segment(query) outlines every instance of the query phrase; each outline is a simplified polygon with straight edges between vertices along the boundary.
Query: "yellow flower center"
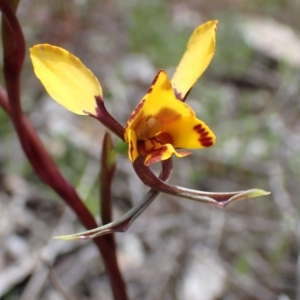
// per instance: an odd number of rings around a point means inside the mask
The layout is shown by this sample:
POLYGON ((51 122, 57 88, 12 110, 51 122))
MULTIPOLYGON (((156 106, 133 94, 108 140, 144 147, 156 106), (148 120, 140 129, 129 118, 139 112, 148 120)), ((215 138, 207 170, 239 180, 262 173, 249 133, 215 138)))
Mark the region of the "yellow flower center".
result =
POLYGON ((135 131, 137 136, 137 140, 142 141, 144 141, 148 139, 153 137, 163 131, 164 127, 164 125, 162 121, 152 116, 148 116, 140 121, 135 128, 135 131))

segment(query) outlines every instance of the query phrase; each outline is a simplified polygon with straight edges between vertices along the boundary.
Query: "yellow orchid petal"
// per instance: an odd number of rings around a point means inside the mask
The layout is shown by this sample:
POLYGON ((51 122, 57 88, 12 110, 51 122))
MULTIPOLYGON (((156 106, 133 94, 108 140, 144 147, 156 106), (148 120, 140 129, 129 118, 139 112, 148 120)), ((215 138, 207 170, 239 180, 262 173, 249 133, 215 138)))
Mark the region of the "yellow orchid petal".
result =
POLYGON ((194 117, 195 115, 194 111, 186 104, 175 97, 171 83, 164 70, 159 71, 152 84, 148 92, 133 112, 127 123, 125 134, 125 140, 127 140, 126 136, 128 135, 127 130, 131 128, 136 130, 138 140, 142 140, 151 137, 151 132, 156 132, 162 126, 161 121, 165 124, 173 121, 185 116, 194 117))
POLYGON ((207 68, 215 52, 215 39, 218 20, 213 20, 205 23, 196 28, 193 33, 188 42, 186 50, 177 68, 171 81, 176 95, 179 99, 183 100, 189 91, 207 68))
POLYGON ((67 51, 61 48, 47 44, 39 44, 30 48, 30 55, 33 65, 35 74, 41 81, 50 96, 60 104, 72 112, 78 114, 83 115, 89 113, 96 114, 96 106, 95 96, 100 96, 102 99, 102 89, 98 80, 90 70, 76 57, 67 51))
POLYGON ((165 160, 169 158, 174 154, 178 157, 183 157, 191 154, 190 152, 184 151, 176 151, 172 145, 170 144, 166 144, 164 145, 163 145, 159 148, 152 151, 146 156, 144 164, 147 166, 153 163, 159 162, 160 161, 165 160))
MULTIPOLYGON (((173 140, 172 145, 176 148, 197 149, 205 147, 209 147, 215 144, 216 138, 214 134, 210 129, 204 122, 200 120, 195 117, 184 117, 172 122, 165 125, 164 131, 171 135, 173 140)), ((159 136, 155 138, 159 140, 159 136)))
POLYGON ((194 149, 212 146, 215 142, 215 136, 206 124, 202 121, 196 118, 194 111, 185 103, 177 99, 174 93, 170 82, 165 71, 160 71, 154 80, 148 92, 133 112, 127 124, 125 132, 125 140, 129 145, 128 155, 132 163, 140 154, 145 157, 145 165, 167 159, 173 154, 181 157, 191 154, 188 152, 178 152, 174 148, 181 148, 194 149))
POLYGON ((129 144, 128 149, 128 156, 131 162, 134 162, 135 160, 139 155, 137 147, 137 139, 136 134, 132 129, 128 130, 128 134, 126 135, 127 139, 126 143, 127 142, 129 144))

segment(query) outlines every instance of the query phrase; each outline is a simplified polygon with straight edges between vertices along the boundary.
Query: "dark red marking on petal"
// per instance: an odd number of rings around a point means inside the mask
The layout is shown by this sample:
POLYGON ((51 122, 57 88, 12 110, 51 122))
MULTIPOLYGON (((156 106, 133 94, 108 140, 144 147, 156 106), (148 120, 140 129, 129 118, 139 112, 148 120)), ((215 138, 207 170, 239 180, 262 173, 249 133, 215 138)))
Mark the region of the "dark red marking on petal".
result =
POLYGON ((133 158, 134 147, 133 142, 131 139, 130 144, 130 148, 129 146, 131 158, 133 158))
POLYGON ((150 94, 153 90, 153 86, 154 86, 157 80, 159 75, 162 70, 160 70, 156 75, 153 80, 150 87, 149 88, 146 95, 150 94))
POLYGON ((140 111, 144 105, 145 101, 145 99, 142 99, 138 105, 136 107, 132 113, 127 123, 128 123, 135 119, 137 115, 140 111))
POLYGON ((181 101, 183 100, 183 97, 181 93, 176 90, 178 89, 174 88, 173 91, 176 98, 181 101))
POLYGON ((211 137, 207 137, 203 138, 200 138, 199 141, 200 142, 202 146, 207 147, 209 147, 213 145, 213 141, 211 137))
POLYGON ((205 131, 207 132, 203 132, 201 135, 201 138, 207 137, 209 134, 209 132, 205 131))
POLYGON ((174 143, 174 139, 170 133, 166 132, 161 132, 161 133, 154 137, 154 139, 158 142, 162 144, 169 144, 173 145, 174 143))
POLYGON ((193 129, 200 135, 202 135, 205 131, 206 133, 206 129, 204 126, 203 128, 201 124, 199 124, 195 126, 194 127, 193 129))
MULTIPOLYGON (((137 115, 140 111, 144 105, 145 101, 146 101, 145 98, 140 101, 140 102, 136 107, 132 113, 127 123, 131 122, 137 115)), ((152 92, 154 84, 155 84, 158 78, 158 76, 161 71, 159 71, 157 75, 155 77, 149 89, 148 90, 147 94, 145 96, 152 92)))
POLYGON ((202 129, 202 124, 197 124, 199 125, 195 125, 193 128, 194 130, 198 132, 198 131, 202 129))
POLYGON ((198 133, 199 137, 198 140, 200 144, 204 147, 209 147, 213 145, 214 143, 212 138, 210 135, 209 137, 210 133, 202 124, 198 124, 193 127, 193 129, 198 133))
POLYGON ((143 141, 144 150, 145 152, 145 156, 154 150, 156 145, 155 142, 156 141, 152 138, 150 139, 149 139, 145 141, 143 141))
POLYGON ((145 165, 148 166, 151 164, 158 162, 160 162, 162 159, 163 155, 167 149, 167 147, 166 146, 162 146, 162 147, 158 149, 151 152, 151 158, 146 161, 145 160, 145 165))
POLYGON ((164 108, 160 110, 159 113, 154 116, 156 119, 160 120, 165 124, 176 121, 176 120, 180 119, 182 115, 178 111, 170 109, 171 108, 164 108))
POLYGON ((159 76, 159 75, 162 71, 163 70, 159 70, 159 71, 156 75, 153 80, 150 88, 155 85, 156 82, 159 76))
POLYGON ((140 154, 144 157, 145 157, 149 154, 148 150, 147 152, 145 146, 144 141, 137 141, 137 149, 139 154, 140 154))
POLYGON ((204 128, 199 129, 197 132, 200 134, 204 134, 202 133, 206 132, 206 129, 204 128))

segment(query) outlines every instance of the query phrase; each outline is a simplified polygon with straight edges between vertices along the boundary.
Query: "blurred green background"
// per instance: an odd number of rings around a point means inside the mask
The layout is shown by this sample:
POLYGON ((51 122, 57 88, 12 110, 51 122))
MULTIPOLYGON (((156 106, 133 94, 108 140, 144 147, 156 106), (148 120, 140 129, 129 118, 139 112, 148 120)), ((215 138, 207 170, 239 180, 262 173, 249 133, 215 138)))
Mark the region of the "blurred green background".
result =
MULTIPOLYGON (((125 234, 118 234, 119 258, 131 299, 208 299, 236 300, 241 299, 300 299, 299 228, 300 160, 300 41, 299 0, 281 0, 251 1, 239 0, 207 1, 201 0, 106 1, 86 0, 61 1, 21 0, 18 13, 28 48, 37 43, 49 43, 65 48, 80 58, 98 77, 103 87, 107 107, 113 116, 123 124, 148 88, 157 71, 161 68, 172 74, 184 51, 187 40, 195 27, 209 19, 218 19, 217 51, 212 63, 188 97, 187 103, 194 108, 198 117, 206 122, 217 136, 217 143, 213 148, 197 151, 192 156, 182 159, 174 159, 175 167, 170 183, 208 191, 233 191, 259 187, 272 192, 270 196, 233 203, 223 210, 162 194, 125 234)), ((1 178, 0 201, 0 264, 0 299, 64 299, 51 277, 38 284, 34 280, 40 270, 49 271, 39 257, 47 245, 58 245, 51 238, 57 227, 62 226, 61 233, 72 233, 82 229, 70 215, 65 222, 65 209, 57 196, 40 182, 23 156, 11 124, 6 115, 0 109, 0 170, 1 178), (16 256, 14 249, 21 243, 26 250, 16 256), (31 269, 22 268, 29 256, 33 260, 31 269), (20 267, 17 277, 12 271, 16 265, 20 267)), ((22 100, 24 110, 65 176, 76 188, 94 214, 98 216, 98 173, 102 139, 105 129, 95 119, 73 115, 51 100, 35 77, 27 54, 24 67, 22 85, 22 100)), ((90 242, 64 243, 60 244, 64 251, 58 251, 51 261, 52 271, 74 299, 111 299, 106 276, 90 242)), ((126 156, 119 156, 117 163, 117 174, 113 185, 114 215, 117 219, 137 202, 147 190, 135 175, 126 156)))

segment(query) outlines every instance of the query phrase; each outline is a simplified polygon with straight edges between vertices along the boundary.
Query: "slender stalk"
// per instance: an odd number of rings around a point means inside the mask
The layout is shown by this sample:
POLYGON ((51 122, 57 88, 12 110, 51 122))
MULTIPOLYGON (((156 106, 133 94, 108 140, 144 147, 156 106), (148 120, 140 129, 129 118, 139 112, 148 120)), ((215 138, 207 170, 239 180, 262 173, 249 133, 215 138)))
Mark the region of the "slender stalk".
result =
POLYGON ((115 158, 113 154, 113 146, 112 141, 110 135, 106 133, 103 140, 102 149, 101 161, 100 182, 100 204, 101 210, 100 212, 103 224, 106 224, 112 221, 112 212, 111 191, 111 187, 113 178, 115 171, 115 158))
POLYGON ((97 115, 90 114, 88 113, 90 116, 96 119, 101 122, 101 124, 105 126, 122 140, 124 140, 124 136, 125 128, 118 122, 117 122, 107 110, 104 104, 103 100, 100 96, 96 96, 95 98, 97 105, 97 115))
POLYGON ((136 160, 133 165, 136 173, 144 184, 148 186, 161 192, 183 198, 192 200, 211 204, 220 207, 224 207, 231 202, 270 194, 271 193, 258 189, 252 189, 244 191, 226 192, 217 193, 211 192, 207 192, 176 186, 170 185, 163 181, 154 174, 149 167, 145 166, 143 157, 139 156, 136 160))
MULTIPOLYGON (((158 195, 159 191, 154 189, 150 189, 142 199, 129 211, 119 219, 94 229, 79 233, 75 234, 54 237, 58 239, 69 240, 84 239, 89 238, 93 239, 100 236, 108 236, 113 233, 120 232, 126 232, 131 225, 146 209, 155 199, 158 195)), ((172 164, 172 158, 162 162, 162 170, 160 176, 160 180, 167 181, 171 174, 173 165, 172 164)))
MULTIPOLYGON (((115 158, 113 154, 113 146, 111 138, 109 134, 110 133, 106 133, 104 137, 102 146, 101 165, 101 169, 99 178, 100 190, 100 213, 102 221, 104 225, 112 222, 112 201, 111 188, 114 175, 115 171, 115 158)), ((113 234, 106 236, 107 242, 110 246, 113 258, 117 261, 116 248, 116 243, 113 234)))

